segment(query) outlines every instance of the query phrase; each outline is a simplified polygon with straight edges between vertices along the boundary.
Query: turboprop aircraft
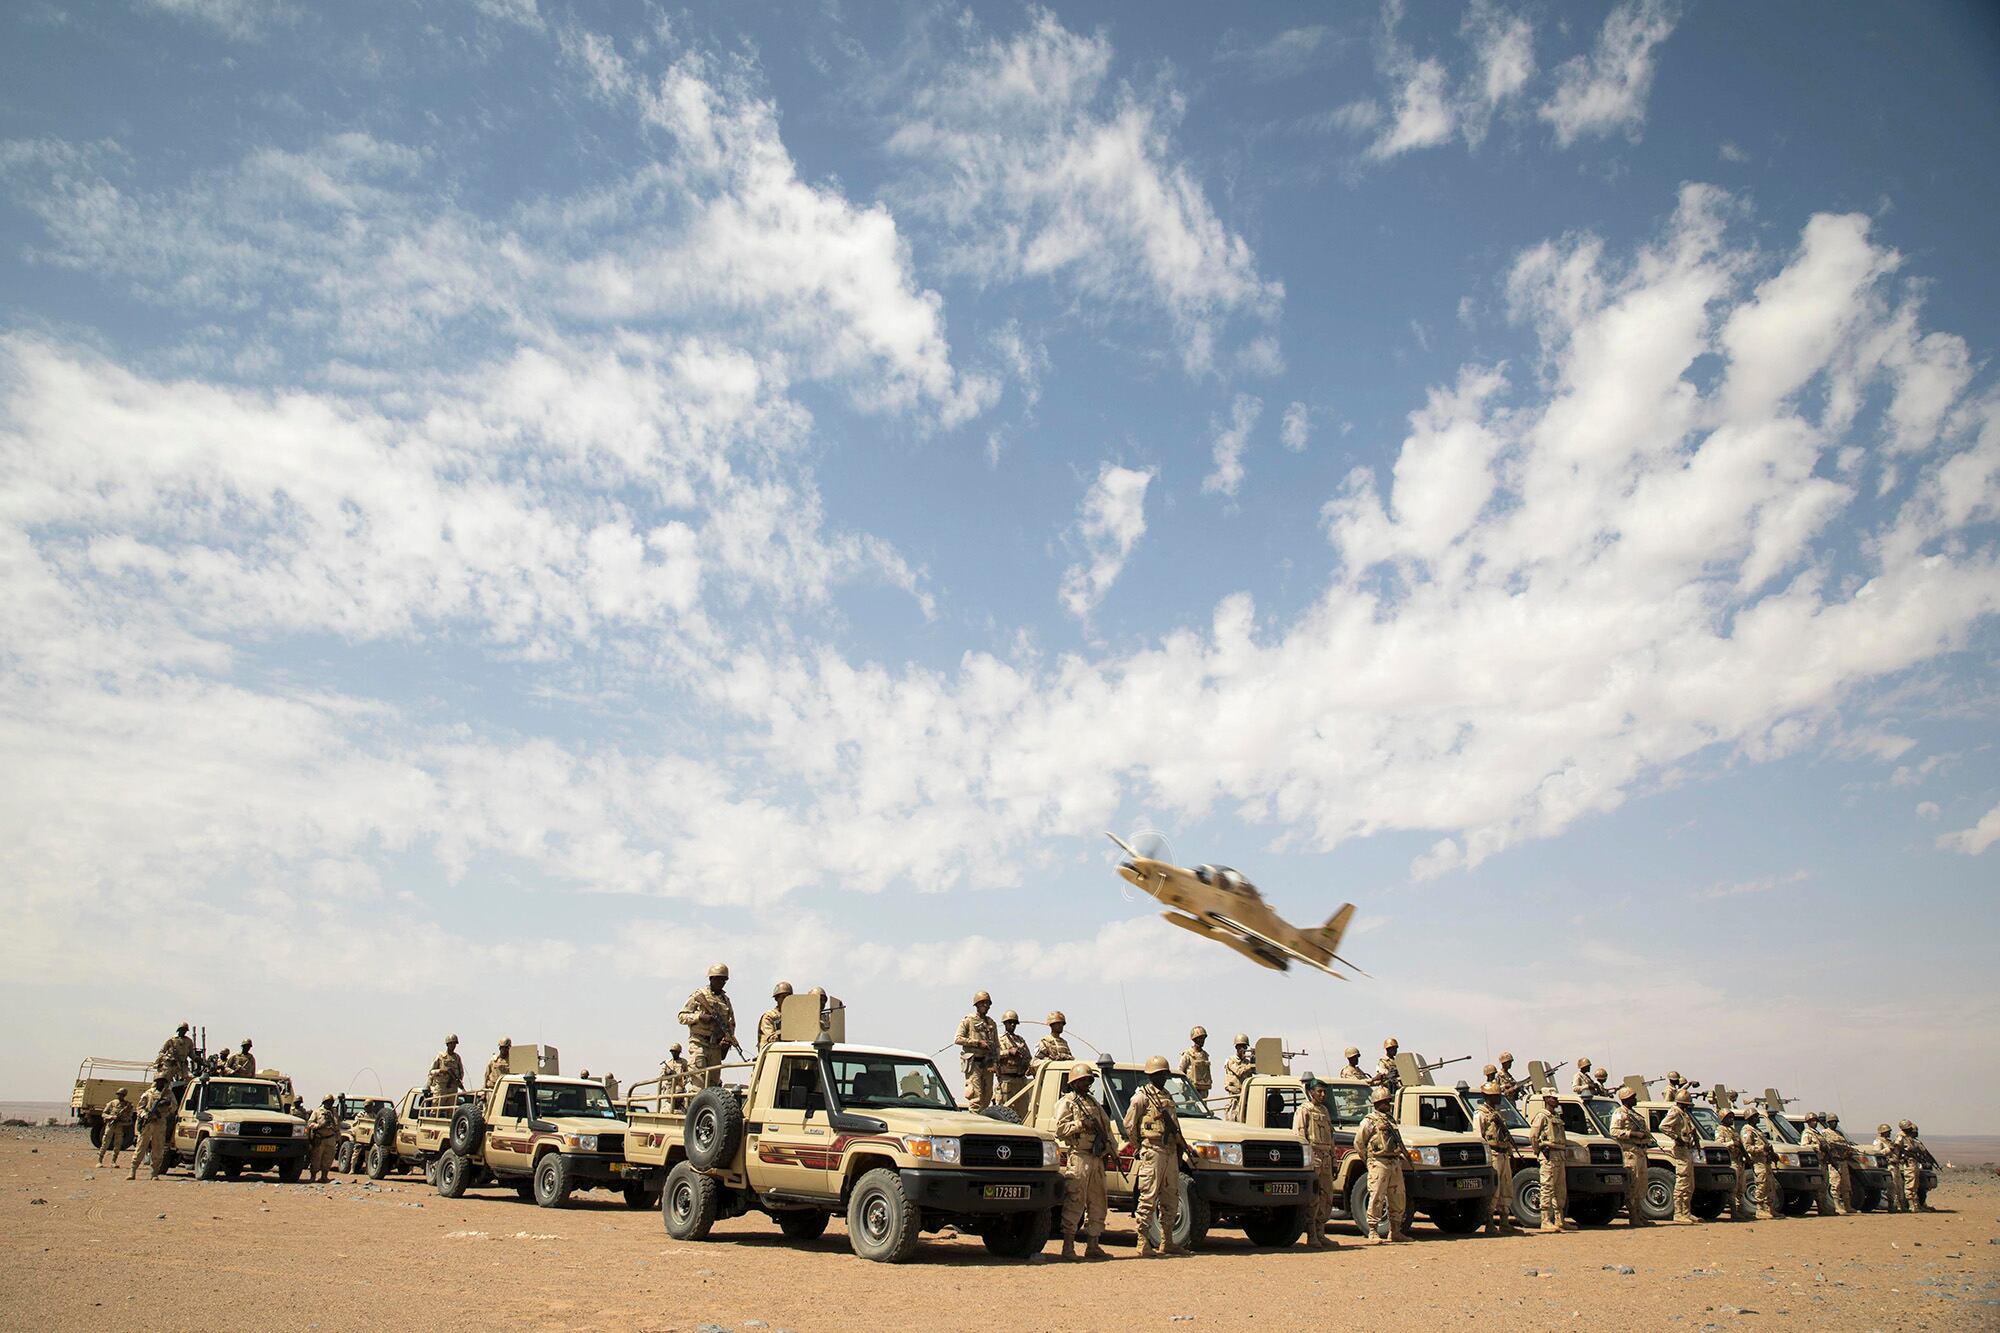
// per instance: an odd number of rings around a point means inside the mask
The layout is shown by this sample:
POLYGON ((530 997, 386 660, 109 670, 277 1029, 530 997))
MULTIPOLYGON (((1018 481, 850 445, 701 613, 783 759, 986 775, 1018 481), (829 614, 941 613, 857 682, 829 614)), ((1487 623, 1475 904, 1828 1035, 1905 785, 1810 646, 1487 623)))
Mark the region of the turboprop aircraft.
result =
POLYGON ((1362 971, 1336 953, 1355 909, 1353 903, 1343 904, 1322 926, 1302 929, 1285 921, 1263 899, 1257 888, 1232 867, 1201 865, 1191 869, 1141 854, 1122 838, 1106 832, 1126 856, 1116 867, 1121 877, 1171 909, 1161 915, 1172 924, 1224 944, 1262 966, 1283 972, 1296 960, 1341 979, 1347 979, 1330 964, 1337 962, 1357 972, 1362 971))

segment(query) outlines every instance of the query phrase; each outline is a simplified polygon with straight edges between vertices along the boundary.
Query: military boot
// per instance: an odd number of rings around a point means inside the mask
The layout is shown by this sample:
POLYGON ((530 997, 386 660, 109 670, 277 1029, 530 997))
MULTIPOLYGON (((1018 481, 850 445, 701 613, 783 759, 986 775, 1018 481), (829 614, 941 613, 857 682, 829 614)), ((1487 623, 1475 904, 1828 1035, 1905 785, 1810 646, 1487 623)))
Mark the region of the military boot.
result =
POLYGON ((1066 1261, 1076 1259, 1074 1247, 1074 1233, 1065 1233, 1059 1253, 1058 1258, 1066 1261))
POLYGON ((1109 1258, 1107 1252, 1101 1247, 1098 1237, 1092 1236, 1087 1238, 1087 1244, 1083 1256, 1085 1260, 1104 1260, 1109 1258))
POLYGON ((1154 1257, 1157 1253, 1146 1228, 1142 1227, 1138 1229, 1138 1240, 1137 1257, 1142 1258, 1154 1257))

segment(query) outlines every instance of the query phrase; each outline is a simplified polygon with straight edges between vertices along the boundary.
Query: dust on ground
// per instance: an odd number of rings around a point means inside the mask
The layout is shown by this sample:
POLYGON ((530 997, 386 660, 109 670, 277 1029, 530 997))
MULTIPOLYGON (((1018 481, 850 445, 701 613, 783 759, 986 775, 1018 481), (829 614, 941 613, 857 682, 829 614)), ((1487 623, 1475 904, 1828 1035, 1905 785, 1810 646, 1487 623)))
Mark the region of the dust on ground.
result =
POLYGON ((1365 1248, 1341 1225, 1335 1252, 1259 1251, 1217 1232, 1214 1250, 1180 1260, 1134 1260, 1129 1215, 1114 1215, 1108 1263, 992 1261, 976 1238, 926 1239, 912 1263, 891 1267, 854 1258, 838 1221, 816 1243, 790 1243, 761 1215, 724 1222, 705 1243, 670 1242, 655 1211, 635 1212, 608 1193, 583 1194, 570 1209, 544 1210, 493 1188, 447 1201, 417 1178, 339 1179, 329 1185, 193 1181, 182 1169, 158 1181, 101 1168, 79 1129, 0 1129, 0 1307, 12 1327, 60 1330, 182 1325, 205 1305, 238 1316, 254 1290, 258 1324, 295 1330, 422 1329, 797 1330, 976 1327, 999 1330, 1131 1325, 1318 1330, 1355 1321, 1393 1329, 1469 1321, 1542 1328, 1612 1320, 1707 1333, 1767 1327, 1993 1329, 2000 1324, 2000 1180, 1990 1168, 1947 1171, 1937 1214, 1856 1216, 1629 1230, 1622 1225, 1550 1236, 1446 1238, 1420 1221, 1413 1243, 1365 1248))

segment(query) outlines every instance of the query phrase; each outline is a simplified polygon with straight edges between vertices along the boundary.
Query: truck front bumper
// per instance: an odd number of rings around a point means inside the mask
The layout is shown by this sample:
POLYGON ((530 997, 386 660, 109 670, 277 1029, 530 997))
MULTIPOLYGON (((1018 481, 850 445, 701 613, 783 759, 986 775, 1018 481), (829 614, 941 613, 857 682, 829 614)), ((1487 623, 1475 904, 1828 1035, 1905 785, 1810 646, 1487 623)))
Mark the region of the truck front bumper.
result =
POLYGON ((561 1152, 559 1155, 572 1179, 581 1184, 602 1185, 621 1185, 627 1181, 640 1179, 640 1173, 634 1171, 619 1157, 593 1153, 561 1152))
POLYGON ((1621 1166, 1585 1165, 1572 1164, 1566 1168, 1565 1176, 1568 1193, 1573 1196, 1581 1194, 1610 1194, 1623 1195, 1627 1187, 1627 1171, 1621 1166))
POLYGON ((1230 1169, 1202 1168, 1192 1172, 1190 1188, 1214 1209, 1226 1211, 1291 1207, 1310 1202, 1315 1178, 1312 1171, 1241 1171, 1230 1169))
POLYGON ((1002 1215, 1055 1207, 1062 1201, 1061 1177, 1053 1169, 1031 1172, 903 1168, 898 1173, 909 1201, 923 1208, 965 1215, 1002 1215), (996 1192, 1016 1197, 995 1197, 996 1192))
POLYGON ((1697 1192, 1733 1194, 1736 1189, 1736 1173, 1734 1167, 1698 1165, 1695 1171, 1694 1185, 1697 1192))
POLYGON ((1883 1168, 1865 1167, 1855 1167, 1852 1172, 1853 1183, 1857 1190, 1871 1190, 1887 1192, 1893 1190, 1889 1171, 1883 1168))
POLYGON ((1823 1172, 1815 1168, 1785 1168, 1775 1171, 1781 1189, 1789 1193, 1817 1194, 1824 1186, 1823 1172))
POLYGON ((1410 1199, 1436 1203, 1452 1200, 1490 1197, 1497 1187, 1497 1174, 1491 1166, 1475 1167, 1447 1167, 1412 1169, 1404 1171, 1406 1190, 1410 1199))
POLYGON ((304 1139, 246 1139, 215 1134, 204 1140, 213 1145, 211 1150, 221 1161, 238 1162, 255 1167, 260 1164, 274 1164, 304 1160, 309 1154, 309 1142, 304 1139))

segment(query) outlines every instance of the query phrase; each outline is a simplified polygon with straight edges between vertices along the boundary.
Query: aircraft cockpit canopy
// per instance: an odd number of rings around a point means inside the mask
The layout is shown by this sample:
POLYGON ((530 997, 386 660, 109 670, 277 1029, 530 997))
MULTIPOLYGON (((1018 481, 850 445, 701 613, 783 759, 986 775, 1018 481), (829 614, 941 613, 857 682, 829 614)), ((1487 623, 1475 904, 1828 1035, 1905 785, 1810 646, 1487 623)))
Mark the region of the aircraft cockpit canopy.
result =
POLYGON ((1195 868, 1194 874, 1200 882, 1234 893, 1257 897, 1258 893, 1255 887, 1232 867, 1203 864, 1195 868))

